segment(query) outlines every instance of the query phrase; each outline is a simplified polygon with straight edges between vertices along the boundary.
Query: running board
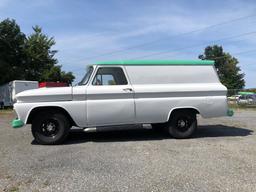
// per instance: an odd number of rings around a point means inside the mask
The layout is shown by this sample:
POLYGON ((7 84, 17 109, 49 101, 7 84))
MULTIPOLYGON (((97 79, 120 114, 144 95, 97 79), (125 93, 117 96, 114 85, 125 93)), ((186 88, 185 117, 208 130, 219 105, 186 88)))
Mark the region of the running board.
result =
POLYGON ((124 130, 139 129, 137 128, 141 129, 142 128, 147 129, 151 129, 151 125, 149 124, 131 124, 127 125, 119 125, 105 126, 93 127, 89 127, 83 128, 83 131, 86 132, 96 132, 99 131, 97 132, 107 131, 120 130, 124 130))

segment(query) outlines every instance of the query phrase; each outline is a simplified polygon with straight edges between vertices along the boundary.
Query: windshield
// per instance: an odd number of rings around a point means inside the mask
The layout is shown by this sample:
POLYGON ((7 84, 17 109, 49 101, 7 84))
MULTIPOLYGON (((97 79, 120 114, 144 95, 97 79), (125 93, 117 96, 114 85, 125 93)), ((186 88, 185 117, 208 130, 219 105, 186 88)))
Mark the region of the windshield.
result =
POLYGON ((86 85, 87 84, 90 77, 93 71, 93 67, 91 66, 90 65, 87 69, 87 71, 85 75, 81 81, 81 82, 78 83, 78 85, 86 85))

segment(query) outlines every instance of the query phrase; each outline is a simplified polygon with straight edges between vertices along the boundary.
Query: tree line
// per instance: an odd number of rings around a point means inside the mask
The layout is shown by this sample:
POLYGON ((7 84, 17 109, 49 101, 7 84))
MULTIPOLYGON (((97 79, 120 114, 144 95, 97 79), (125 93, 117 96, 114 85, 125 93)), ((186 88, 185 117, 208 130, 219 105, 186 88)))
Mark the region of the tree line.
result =
MULTIPOLYGON (((41 31, 43 30, 38 26, 33 27, 33 32, 31 35, 27 36, 21 31, 19 26, 14 20, 6 19, 0 22, 0 85, 13 80, 35 80, 40 82, 43 81, 57 81, 64 82, 71 84, 75 78, 72 72, 66 72, 61 69, 61 65, 58 64, 58 60, 54 57, 58 50, 53 50, 51 46, 55 45, 55 41, 53 37, 49 37, 41 31)), ((241 89, 245 86, 244 73, 242 73, 240 67, 238 66, 239 62, 237 58, 233 57, 230 53, 224 51, 222 46, 216 45, 206 47, 203 54, 199 55, 199 59, 214 60, 217 73, 221 82, 229 89, 241 89)))
POLYGON ((49 37, 43 33, 41 28, 38 26, 33 27, 33 33, 27 36, 21 31, 19 26, 14 20, 8 19, 4 19, 0 24, 0 85, 8 82, 14 80, 33 80, 41 82, 44 81, 55 81, 65 82, 71 84, 75 78, 72 72, 66 72, 61 69, 62 66, 58 64, 58 60, 54 57, 57 51, 52 49, 52 46, 55 45, 55 41, 53 37, 49 37))

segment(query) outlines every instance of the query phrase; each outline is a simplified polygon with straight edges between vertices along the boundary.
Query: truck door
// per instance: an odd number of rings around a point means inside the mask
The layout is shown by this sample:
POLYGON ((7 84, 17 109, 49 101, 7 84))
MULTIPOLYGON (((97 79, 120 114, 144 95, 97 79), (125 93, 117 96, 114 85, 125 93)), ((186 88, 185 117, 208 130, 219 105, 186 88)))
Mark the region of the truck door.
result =
POLYGON ((87 88, 87 116, 88 126, 116 125, 119 124, 130 124, 135 122, 135 114, 134 97, 134 93, 131 85, 128 81, 127 77, 123 68, 115 66, 111 67, 98 67, 97 71, 92 80, 87 88))

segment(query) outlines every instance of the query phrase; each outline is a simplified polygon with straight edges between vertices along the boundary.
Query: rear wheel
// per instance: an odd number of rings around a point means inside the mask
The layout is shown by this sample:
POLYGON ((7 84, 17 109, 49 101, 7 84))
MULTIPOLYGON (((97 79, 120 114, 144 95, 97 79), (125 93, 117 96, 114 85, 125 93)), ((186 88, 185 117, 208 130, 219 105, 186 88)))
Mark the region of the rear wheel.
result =
POLYGON ((45 112, 41 112, 33 119, 32 124, 32 133, 36 141, 40 144, 44 144, 48 145, 55 144, 59 144, 63 142, 67 136, 70 128, 70 124, 68 120, 64 114, 56 112, 49 113, 45 112))
POLYGON ((196 113, 193 112, 188 110, 179 110, 181 111, 174 112, 174 113, 171 117, 170 121, 168 125, 168 130, 169 134, 175 138, 181 139, 185 138, 189 138, 195 131, 197 127, 197 124, 196 113))

